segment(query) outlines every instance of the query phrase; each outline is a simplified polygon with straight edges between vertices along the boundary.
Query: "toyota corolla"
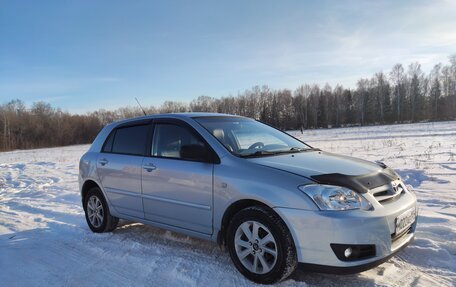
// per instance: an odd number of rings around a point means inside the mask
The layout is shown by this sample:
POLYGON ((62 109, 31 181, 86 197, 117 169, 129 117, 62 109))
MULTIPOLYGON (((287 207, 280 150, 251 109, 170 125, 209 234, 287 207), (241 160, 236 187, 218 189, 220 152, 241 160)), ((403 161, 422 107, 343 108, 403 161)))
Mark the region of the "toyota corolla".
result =
POLYGON ((369 161, 322 151, 270 126, 249 118, 229 115, 201 113, 185 113, 148 116, 116 122, 104 127, 80 162, 79 184, 87 223, 93 232, 109 232, 115 229, 119 219, 126 219, 217 242, 226 247, 235 267, 250 280, 260 283, 274 283, 288 277, 297 267, 307 270, 336 273, 351 273, 364 271, 384 262, 413 239, 416 226, 417 208, 416 197, 410 187, 406 186, 397 173, 383 163, 369 161))

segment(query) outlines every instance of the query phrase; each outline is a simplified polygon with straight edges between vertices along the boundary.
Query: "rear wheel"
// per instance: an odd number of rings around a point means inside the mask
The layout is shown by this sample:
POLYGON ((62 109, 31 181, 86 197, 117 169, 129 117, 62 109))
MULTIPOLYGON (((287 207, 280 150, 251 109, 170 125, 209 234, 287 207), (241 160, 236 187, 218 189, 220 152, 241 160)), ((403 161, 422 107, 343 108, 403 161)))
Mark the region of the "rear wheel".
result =
POLYGON ((240 272, 249 279, 257 283, 268 284, 274 283, 282 280, 289 276, 297 267, 297 258, 294 243, 290 234, 284 223, 278 215, 271 210, 264 207, 254 206, 239 211, 232 219, 227 231, 227 244, 233 263, 240 272))
POLYGON ((94 187, 88 191, 84 199, 84 208, 86 220, 89 227, 92 231, 97 233, 113 231, 117 226, 119 219, 115 217, 111 216, 107 203, 101 191, 98 187, 94 187))

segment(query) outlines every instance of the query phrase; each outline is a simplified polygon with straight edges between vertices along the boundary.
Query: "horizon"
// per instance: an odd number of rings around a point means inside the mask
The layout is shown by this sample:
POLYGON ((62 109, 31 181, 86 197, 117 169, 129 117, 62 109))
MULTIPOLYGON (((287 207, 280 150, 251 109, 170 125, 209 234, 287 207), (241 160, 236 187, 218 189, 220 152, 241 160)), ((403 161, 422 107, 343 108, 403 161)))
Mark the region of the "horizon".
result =
POLYGON ((108 5, 83 1, 71 3, 42 2, 38 3, 5 2, 0 13, 0 98, 0 104, 19 98, 28 105, 34 102, 43 101, 74 114, 82 114, 103 108, 111 110, 127 106, 136 106, 135 97, 145 106, 159 106, 168 100, 188 103, 202 95, 218 98, 236 95, 253 87, 266 85, 273 89, 294 89, 303 84, 334 85, 340 84, 354 90, 359 79, 369 77, 378 72, 389 72, 395 63, 401 63, 406 68, 410 63, 419 62, 424 72, 429 72, 436 63, 448 64, 448 57, 456 52, 456 19, 456 2, 440 0, 435 2, 417 1, 366 3, 361 1, 304 3, 291 1, 286 4, 270 2, 236 2, 217 4, 211 2, 183 3, 174 6, 168 2, 152 3, 139 1, 134 3, 112 2, 108 5))

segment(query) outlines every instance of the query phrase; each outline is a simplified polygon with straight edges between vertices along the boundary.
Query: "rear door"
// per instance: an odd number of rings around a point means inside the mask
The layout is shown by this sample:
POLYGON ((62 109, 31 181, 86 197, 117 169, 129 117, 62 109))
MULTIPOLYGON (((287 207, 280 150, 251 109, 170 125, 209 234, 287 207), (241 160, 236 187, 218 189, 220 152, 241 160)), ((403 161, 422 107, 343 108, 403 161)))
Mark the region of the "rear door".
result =
POLYGON ((179 121, 172 121, 160 120, 155 122, 152 141, 151 156, 144 159, 142 173, 142 183, 145 219, 206 234, 212 234, 212 200, 213 194, 212 187, 213 163, 206 159, 198 159, 187 157, 188 151, 193 149, 200 150, 209 148, 207 144, 193 128, 179 121), (183 147, 187 152, 182 153, 183 147))
POLYGON ((144 213, 141 194, 141 174, 142 164, 147 148, 147 144, 151 126, 148 123, 140 122, 122 126, 114 130, 108 138, 98 158, 97 167, 97 172, 109 200, 112 205, 119 213, 139 218, 144 218, 144 213))

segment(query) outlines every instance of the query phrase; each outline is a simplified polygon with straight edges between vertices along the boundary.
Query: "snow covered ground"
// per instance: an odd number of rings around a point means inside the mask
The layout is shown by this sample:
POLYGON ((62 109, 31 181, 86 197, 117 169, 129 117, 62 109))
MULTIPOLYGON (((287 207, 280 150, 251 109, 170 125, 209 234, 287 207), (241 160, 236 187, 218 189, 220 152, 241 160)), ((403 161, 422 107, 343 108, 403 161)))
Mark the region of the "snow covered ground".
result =
MULTIPOLYGON (((217 244, 138 224, 123 222, 121 227, 112 233, 102 234, 92 234, 86 225, 80 202, 77 179, 79 157, 87 150, 88 146, 72 146, 68 147, 0 153, 0 285, 5 286, 134 286, 148 285, 157 286, 246 286, 251 284, 238 273, 231 263, 228 254, 221 251, 217 244)), ((438 123, 318 130, 291 133, 324 150, 360 157, 371 160, 381 160, 396 169, 407 183, 415 187, 419 201, 420 212, 416 240, 411 245, 389 261, 376 268, 356 275, 342 276, 297 272, 290 279, 279 284, 285 286, 456 286, 456 122, 438 123)))

